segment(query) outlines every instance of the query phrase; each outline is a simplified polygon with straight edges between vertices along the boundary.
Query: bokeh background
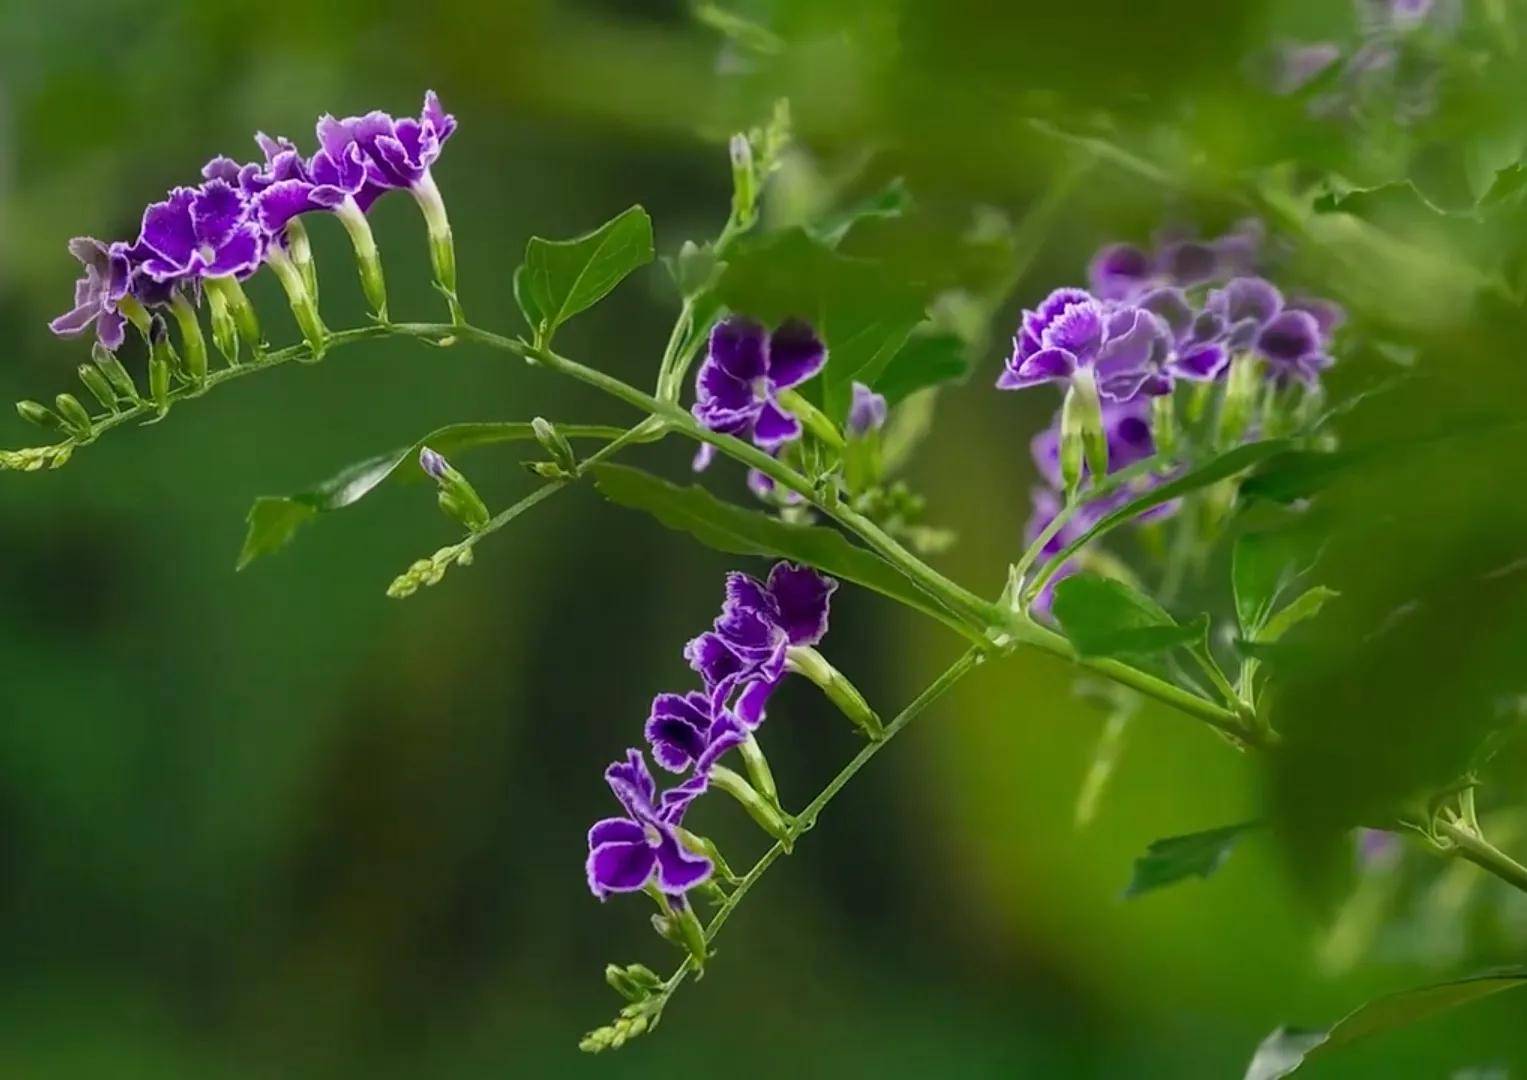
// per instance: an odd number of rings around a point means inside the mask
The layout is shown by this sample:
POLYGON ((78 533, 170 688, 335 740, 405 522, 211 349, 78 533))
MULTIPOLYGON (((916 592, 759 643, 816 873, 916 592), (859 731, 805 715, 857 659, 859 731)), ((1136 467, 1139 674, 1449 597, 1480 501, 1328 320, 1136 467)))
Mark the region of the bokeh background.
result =
MULTIPOLYGON (((1333 945, 1333 905, 1270 835, 1253 836, 1214 879, 1124 902, 1131 861, 1154 838, 1245 820, 1310 785, 1266 780, 1204 728, 1151 708, 1134 721, 1093 821, 1077 828, 1073 806, 1104 722, 1060 663, 1024 656, 972 677, 873 764, 738 912, 703 983, 677 996, 658 1034, 599 1060, 576 1053, 577 1036, 614 1014, 605 962, 672 963, 639 900, 598 905, 583 885, 584 828, 611 808, 602 765, 636 742, 651 694, 688 684, 680 646, 711 619, 729 560, 577 489, 482 544, 477 564, 403 602, 383 597, 390 578, 455 535, 423 487, 395 487, 306 529, 291 549, 234 574, 247 506, 456 420, 626 421, 619 406, 490 353, 381 342, 236 383, 148 428, 115 433, 56 473, 0 476, 0 1076, 554 1076, 1239 1076, 1257 1041, 1278 1023, 1326 1024, 1373 994, 1522 957, 1527 914, 1474 875, 1427 864, 1405 910, 1353 915, 1333 945)), ((464 303, 479 324, 517 330, 509 282, 528 235, 572 236, 638 201, 652 213, 662 254, 717 232, 731 192, 724 140, 789 95, 802 145, 770 207, 777 220, 903 175, 923 212, 892 254, 932 262, 981 212, 1015 221, 1050 196, 1059 209, 1021 244, 972 379, 939 398, 940 425, 909 477, 960 540, 938 566, 993 595, 1018 547, 1034 476, 1026 448, 1052 403, 989 390, 1019 306, 1080 277, 1094 248, 1178 221, 1213 231, 1251 211, 1242 194, 1279 161, 1368 183, 1404 174, 1417 150, 1409 135, 1318 123, 1258 86, 1246 61, 1278 36, 1351 37, 1352 13, 1341 3, 787 3, 749 5, 783 47, 752 55, 670 0, 273 4, 16 0, 0 8, 0 398, 47 397, 68 386, 86 351, 45 331, 71 294, 70 236, 131 237, 143 205, 217 153, 252 156, 255 129, 306 139, 317 112, 408 111, 434 86, 462 124, 436 172, 455 224, 464 303), (1030 126, 1031 118, 1122 135, 1167 171, 1164 185, 1104 160, 1056 195, 1079 150, 1030 126)), ((1437 411, 1519 410, 1525 394, 1512 232, 1400 206, 1388 220, 1406 247, 1382 247, 1349 220, 1271 219, 1287 275, 1346 302, 1374 348, 1349 361, 1358 388, 1403 356, 1446 381, 1364 421, 1382 437, 1437 411)), ((1311 1076, 1508 1076, 1527 1070, 1522 997, 1508 994, 1354 1051, 1311 1076)), ((952 636, 873 596, 840 591, 828 653, 886 711, 908 699, 959 650, 952 636)), ((676 302, 656 265, 562 332, 561 350, 641 384, 650 381, 676 302)), ((1524 459, 1512 441, 1431 458, 1415 522, 1487 521, 1498 541, 1519 524, 1524 459)), ((802 803, 855 747, 819 697, 789 686, 765 737, 787 800, 802 803)), ((374 213, 397 316, 436 317, 417 212, 400 196, 374 213)), ((358 325, 362 311, 342 232, 314 224, 329 325, 358 325)), ((1481 92, 1444 112, 1454 138, 1505 128, 1525 97, 1481 92)), ((460 462, 495 506, 528 487, 513 450, 485 450, 460 462)), ((703 806, 701 822, 741 864, 763 844, 726 806, 703 806)), ((1397 556, 1374 576, 1458 566, 1458 536, 1443 529, 1418 569, 1397 556)), ((686 474, 688 449, 666 442, 638 458, 675 478, 686 474)), ((1365 740, 1405 739, 1386 702, 1354 729, 1365 740)), ((278 338, 291 332, 272 281, 250 286, 278 338)), ((1364 556, 1407 548, 1391 519, 1383 536, 1348 534, 1364 556)), ((1430 672, 1437 724, 1463 672, 1430 672)), ((706 481, 745 501, 741 475, 723 464, 706 481)), ((1410 473, 1380 481, 1395 499, 1422 483, 1410 473)), ((1472 617, 1446 609, 1435 632, 1455 635, 1472 617)), ((1513 662, 1521 626, 1493 625, 1513 662)), ((11 420, 5 446, 37 440, 11 420)), ((1503 15, 1491 44, 1515 49, 1503 15)), ((1303 690, 1313 723, 1320 684, 1303 690)))

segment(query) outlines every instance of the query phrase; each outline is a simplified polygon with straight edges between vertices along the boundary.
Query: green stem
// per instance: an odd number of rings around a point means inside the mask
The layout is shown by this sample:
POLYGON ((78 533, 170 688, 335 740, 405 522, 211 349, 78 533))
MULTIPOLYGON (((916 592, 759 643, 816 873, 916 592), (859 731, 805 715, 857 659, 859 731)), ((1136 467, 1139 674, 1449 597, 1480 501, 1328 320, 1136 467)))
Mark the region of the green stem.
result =
POLYGON ((1459 824, 1443 820, 1436 823, 1436 831, 1451 841, 1457 854, 1518 889, 1527 893, 1527 868, 1494 846, 1481 835, 1459 824))

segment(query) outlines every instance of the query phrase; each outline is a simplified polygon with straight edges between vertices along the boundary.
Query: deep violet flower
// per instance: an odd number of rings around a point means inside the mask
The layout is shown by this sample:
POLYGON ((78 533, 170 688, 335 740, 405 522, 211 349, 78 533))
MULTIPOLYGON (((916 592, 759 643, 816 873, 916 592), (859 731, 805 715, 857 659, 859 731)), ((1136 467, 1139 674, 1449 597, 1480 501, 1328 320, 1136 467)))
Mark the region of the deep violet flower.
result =
POLYGON ((94 324, 99 342, 114 353, 121 345, 125 335, 125 317, 117 307, 130 290, 132 268, 125 244, 115 243, 109 246, 90 237, 79 237, 69 241, 68 250, 83 266, 83 276, 76 282, 74 306, 69 312, 51 321, 48 327, 58 336, 77 337, 94 324))
POLYGON ((855 381, 852 385, 852 398, 846 424, 847 431, 853 435, 861 437, 884 426, 888 413, 887 402, 884 396, 876 393, 863 383, 855 381))
POLYGON ((696 776, 707 776, 715 763, 729 751, 747 741, 748 731, 714 694, 692 691, 686 694, 662 693, 653 699, 644 731, 657 764, 672 772, 682 773, 693 767, 696 776))
POLYGON ((1262 222, 1247 217, 1218 238, 1203 240, 1175 233, 1158 235, 1155 248, 1149 252, 1132 244, 1114 244, 1106 246, 1095 255, 1089 267, 1089 289, 1098 299, 1128 301, 1161 286, 1185 288, 1225 281, 1232 277, 1251 273, 1265 236, 1262 222))
POLYGON ((1170 357, 1171 343, 1162 323, 1155 316, 1132 305, 1100 301, 1079 288, 1055 289, 1035 310, 1025 310, 1011 356, 996 384, 1001 389, 1021 389, 1049 382, 1072 384, 1089 375, 1095 382, 1097 394, 1106 400, 1126 401, 1143 391, 1155 395, 1170 389, 1170 381, 1159 366, 1170 357))
MULTIPOLYGON (((827 349, 809 325, 799 320, 788 320, 771 333, 755 321, 733 315, 717 324, 711 332, 707 356, 696 375, 696 401, 692 409, 695 419, 713 431, 750 439, 758 446, 771 452, 801 436, 801 422, 779 404, 777 393, 801 384, 819 372, 827 360, 827 349)), ((697 471, 706 468, 714 457, 714 448, 706 443, 696 455, 694 466, 697 471)))
POLYGON ((714 867, 710 860, 685 849, 675 832, 696 792, 676 789, 660 796, 641 751, 629 748, 625 760, 614 762, 605 772, 606 781, 627 815, 597 821, 588 833, 587 880, 591 891, 602 900, 612 893, 641 891, 651 880, 668 896, 679 896, 708 879, 714 867))
POLYGON ((158 282, 229 277, 246 277, 260 266, 264 247, 262 234, 250 215, 248 202, 238 189, 223 179, 212 179, 197 188, 175 188, 166 201, 151 204, 144 213, 139 241, 133 252, 142 254, 141 270, 158 282))
POLYGON ((712 629, 687 644, 684 654, 712 693, 719 693, 723 701, 735 691, 734 714, 748 730, 761 724, 768 698, 784 676, 789 649, 815 646, 827 633, 831 596, 839 583, 808 566, 782 562, 773 566, 766 583, 738 571, 727 576, 723 609, 712 629))

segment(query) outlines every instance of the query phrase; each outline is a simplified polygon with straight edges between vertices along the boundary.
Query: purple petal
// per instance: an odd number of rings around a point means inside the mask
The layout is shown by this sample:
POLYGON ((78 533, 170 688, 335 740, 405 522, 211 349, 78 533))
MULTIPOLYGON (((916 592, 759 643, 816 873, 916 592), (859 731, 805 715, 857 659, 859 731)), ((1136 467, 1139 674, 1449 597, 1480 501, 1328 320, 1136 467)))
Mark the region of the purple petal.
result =
POLYGON ((813 645, 820 641, 827 631, 831 595, 838 588, 838 582, 807 566, 781 562, 772 567, 768 581, 768 588, 779 614, 779 622, 791 645, 813 645))
POLYGON ((800 438, 802 431, 801 423, 792 415, 781 408, 774 399, 770 399, 764 403, 754 422, 753 440, 761 448, 772 452, 784 444, 800 438))
POLYGON ((420 122, 433 128, 438 142, 442 144, 448 140, 455 131, 457 124, 455 117, 445 112, 434 90, 428 90, 425 96, 420 122))
POLYGON ((252 222, 246 222, 217 250, 215 259, 204 267, 204 274, 209 277, 244 276, 258 268, 263 258, 264 241, 257 225, 252 222))
POLYGON ((103 309, 97 319, 96 329, 98 341, 108 350, 114 352, 120 348, 125 338, 126 317, 114 310, 103 309))
POLYGON ((1103 425, 1109 448, 1109 467, 1111 472, 1125 468, 1154 454, 1155 446, 1145 406, 1141 401, 1122 404, 1105 403, 1102 408, 1103 425))
POLYGON ((605 771, 605 778, 615 796, 632 818, 641 821, 650 818, 653 812, 653 803, 656 796, 656 786, 642 754, 638 749, 632 748, 627 750, 626 759, 611 764, 605 771))
POLYGON ((1177 355, 1167 366, 1174 375, 1194 381, 1212 381, 1222 373, 1229 361, 1229 354, 1222 345, 1212 344, 1192 347, 1177 355))
POLYGON ((722 321, 713 328, 709 341, 708 359, 718 366, 734 379, 749 386, 768 372, 767 344, 768 336, 763 326, 751 320, 734 316, 722 321))
POLYGON ((684 649, 684 655, 691 667, 699 674, 708 686, 714 686, 744 670, 745 663, 727 644, 718 633, 706 632, 688 642, 684 649))
POLYGON ((377 164, 386 183, 394 187, 410 187, 422 180, 425 170, 415 159, 411 159, 407 147, 395 136, 381 136, 375 140, 370 149, 372 161, 377 164))
POLYGON ((198 243, 190 212, 191 202, 197 196, 194 190, 186 188, 174 189, 166 201, 151 204, 145 209, 141 229, 141 242, 166 262, 182 270, 188 263, 198 243))
POLYGON ((737 607, 725 609, 715 624, 715 630, 741 659, 750 663, 768 662, 776 653, 781 653, 788 642, 783 630, 769 615, 754 610, 737 607))
POLYGON ((768 349, 768 378, 776 389, 785 389, 798 385, 815 375, 824 366, 827 356, 826 347, 809 325, 800 320, 787 320, 770 335, 768 349))
POLYGON ((681 772, 701 757, 707 746, 706 733, 711 723, 707 697, 699 694, 684 695, 665 693, 654 697, 644 731, 658 764, 672 772, 681 772))
POLYGON ((644 840, 640 843, 607 843, 593 849, 586 860, 587 881, 591 891, 602 899, 610 893, 640 891, 652 875, 658 855, 644 840))
POLYGON ((754 677, 743 682, 732 706, 733 713, 747 729, 756 729, 765 720, 767 702, 779 682, 778 678, 754 677))
POLYGON ((1307 355, 1318 353, 1320 348, 1320 335, 1319 326, 1314 316, 1305 311, 1285 311, 1264 326, 1256 341, 1257 349, 1273 363, 1283 365, 1291 365, 1307 355))
POLYGON ((238 184, 242 165, 225 156, 219 155, 209 160, 202 168, 201 174, 205 180, 220 179, 230 184, 238 184))
POLYGON ((1011 366, 1005 370, 1003 378, 999 378, 999 387, 1006 389, 1020 389, 1052 381, 1064 381, 1069 379, 1076 369, 1077 357, 1066 349, 1046 348, 1030 356, 1015 371, 1011 366))
POLYGON ((215 249, 221 247, 231 239, 238 228, 248 217, 248 203, 240 191, 223 180, 214 179, 206 182, 193 197, 189 209, 198 245, 206 245, 215 249))
POLYGON ((863 383, 856 381, 852 383, 852 401, 846 423, 847 430, 852 434, 861 437, 884 426, 887 415, 887 403, 885 397, 876 393, 863 383))
POLYGON ((1098 349, 1095 366, 1100 384, 1143 371, 1167 332, 1165 325, 1149 313, 1136 310, 1118 313, 1109 325, 1110 338, 1098 349))
POLYGON ((692 471, 697 472, 705 471, 713 461, 716 453, 716 447, 708 443, 700 443, 692 460, 692 471))
POLYGON ((1222 317, 1227 323, 1238 324, 1245 320, 1255 320, 1258 325, 1268 323, 1283 307, 1283 297, 1279 290, 1265 279, 1254 277, 1244 277, 1231 280, 1222 288, 1209 293, 1205 308, 1222 317))
POLYGON ((1167 279, 1176 285, 1190 287, 1212 280, 1219 275, 1219 262, 1217 253, 1214 247, 1198 241, 1185 241, 1169 245, 1162 253, 1162 268, 1167 279))
POLYGON ((750 610, 772 620, 778 615, 774 598, 767 585, 751 575, 738 571, 732 571, 726 575, 724 589, 723 609, 730 611, 750 610))
POLYGON ((749 729, 744 726, 737 717, 728 712, 724 712, 715 719, 706 735, 706 747, 695 763, 696 773, 701 774, 708 774, 713 766, 726 754, 746 741, 749 729))
POLYGON ((685 850, 670 831, 665 834, 656 849, 656 858, 659 886, 666 895, 681 895, 708 878, 713 868, 709 859, 685 850))
POLYGON ((1116 244, 1102 249, 1094 258, 1089 268, 1089 279, 1093 294, 1102 299, 1128 299, 1147 285, 1154 272, 1153 260, 1146 252, 1132 245, 1116 244))
POLYGON ((645 843, 646 839, 645 831, 641 825, 626 818, 607 818, 597 822, 590 828, 587 838, 590 851, 605 843, 645 843))
POLYGON ((1292 300, 1287 303, 1286 309, 1306 312, 1315 318, 1322 340, 1328 339, 1346 320, 1345 308, 1335 302, 1325 299, 1305 297, 1292 300))
POLYGON ((1194 312, 1181 288, 1174 287, 1161 287, 1144 294, 1136 303, 1138 307, 1153 313, 1167 324, 1176 340, 1182 340, 1190 333, 1194 319, 1194 312))
POLYGON ((754 381, 737 378, 712 355, 703 362, 696 377, 696 400, 710 410, 718 409, 739 412, 756 410, 758 403, 754 388, 754 381))
POLYGON ((99 302, 91 301, 75 307, 65 314, 56 318, 49 322, 49 329, 56 335, 64 337, 74 337, 84 332, 100 312, 99 302))
POLYGON ((280 233, 291 219, 302 214, 326 209, 312 198, 314 186, 301 180, 286 180, 273 184, 254 199, 254 207, 260 226, 268 236, 274 236, 280 233))
POLYGON ((1093 357, 1104 339, 1104 318, 1102 309, 1096 303, 1080 303, 1071 305, 1053 318, 1045 328, 1040 340, 1046 350, 1063 350, 1072 354, 1079 360, 1093 357))
POLYGON ((1047 483, 1058 489, 1063 486, 1060 464, 1060 417, 1058 412, 1052 424, 1038 433, 1030 442, 1030 451, 1037 470, 1047 483))

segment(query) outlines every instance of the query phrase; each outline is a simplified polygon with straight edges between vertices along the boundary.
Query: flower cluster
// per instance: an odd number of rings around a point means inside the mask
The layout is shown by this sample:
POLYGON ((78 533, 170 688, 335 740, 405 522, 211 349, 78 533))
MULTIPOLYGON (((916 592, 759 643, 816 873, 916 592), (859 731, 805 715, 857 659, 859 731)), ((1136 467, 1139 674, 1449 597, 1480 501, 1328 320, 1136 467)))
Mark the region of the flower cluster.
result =
POLYGON ((318 150, 306 158, 289 139, 255 135, 264 160, 244 164, 219 155, 205 165, 199 185, 178 187, 145 209, 137 239, 106 244, 88 237, 70 241, 70 251, 84 265, 72 309, 49 325, 56 334, 75 337, 94 325, 99 342, 113 352, 123 344, 125 322, 131 319, 148 338, 151 307, 171 307, 189 337, 195 322, 193 307, 205 291, 213 296, 213 333, 227 354, 229 338, 219 335, 221 314, 230 311, 251 350, 259 351, 258 328, 237 284, 268 263, 279 276, 306 337, 319 353, 325 333, 316 313, 316 282, 300 217, 326 211, 339 218, 351 236, 360 263, 363 288, 378 317, 386 317, 386 297, 377 250, 364 214, 388 190, 407 190, 416 198, 428 223, 437 279, 454 303, 454 260, 445 209, 429 170, 457 125, 431 90, 419 118, 396 119, 380 111, 341 120, 325 114, 317 123, 318 150))
MULTIPOLYGON (((707 881, 715 867, 704 842, 683 830, 682 821, 691 803, 714 784, 738 799, 754 818, 777 838, 788 841, 788 833, 770 775, 752 734, 764 721, 767 700, 797 659, 792 650, 810 650, 827 632, 830 598, 838 584, 809 567, 779 562, 763 582, 739 571, 727 576, 723 609, 711 628, 686 644, 684 655, 701 679, 702 688, 682 693, 665 692, 654 696, 644 731, 653 758, 664 770, 689 777, 672 789, 659 793, 641 751, 634 748, 606 771, 606 779, 627 816, 600 821, 589 831, 586 870, 590 890, 597 896, 642 890, 652 884, 670 900, 707 881), (751 783, 719 763, 733 749, 742 749, 751 783)), ((816 678, 810 652, 798 670, 816 678)))
MULTIPOLYGON (((1183 412, 1203 429, 1199 437, 1222 445, 1279 426, 1293 399, 1312 400, 1322 372, 1331 364, 1330 343, 1344 316, 1338 305, 1319 299, 1287 299, 1273 283, 1252 274, 1262 232, 1250 221, 1214 241, 1168 238, 1151 253, 1129 245, 1106 246, 1091 262, 1090 289, 1059 288, 1022 316, 1011 356, 996 383, 1001 389, 1022 389, 1048 382, 1066 387, 1065 403, 1051 426, 1034 439, 1031 449, 1045 486, 1034 491, 1028 542, 1049 534, 1039 555, 1052 558, 1105 514, 1170 472, 1171 462, 1108 495, 1079 503, 1056 530, 1048 527, 1088 477, 1094 481, 1170 451, 1179 440, 1183 412), (1203 420, 1217 394, 1218 414, 1203 420)), ((1158 518, 1176 509, 1168 502, 1141 520, 1158 518)), ((1075 569, 1067 564, 1050 577, 1050 583, 1075 569)), ((1035 600, 1040 611, 1048 604, 1048 589, 1035 600)))

